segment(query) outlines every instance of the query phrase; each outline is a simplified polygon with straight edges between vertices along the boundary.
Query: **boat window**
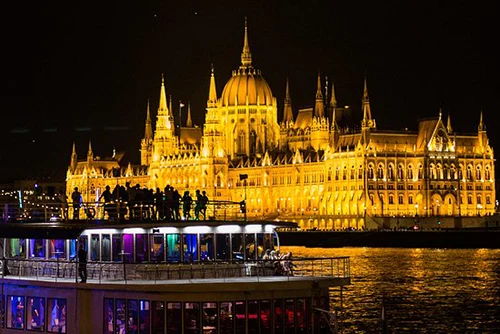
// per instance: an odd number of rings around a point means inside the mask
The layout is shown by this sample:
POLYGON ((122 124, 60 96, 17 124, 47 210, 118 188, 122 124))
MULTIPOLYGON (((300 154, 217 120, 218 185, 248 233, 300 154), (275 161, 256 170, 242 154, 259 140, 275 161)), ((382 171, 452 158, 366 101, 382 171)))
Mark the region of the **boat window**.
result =
POLYGON ((271 316, 271 304, 270 300, 262 300, 260 303, 260 325, 261 333, 264 334, 268 334, 272 333, 272 329, 271 325, 272 321, 271 316))
POLYGON ((229 260, 230 249, 229 234, 216 234, 216 259, 219 260, 229 260))
POLYGON ((164 251, 164 235, 162 234, 155 234, 150 236, 151 238, 151 252, 150 256, 151 262, 155 262, 159 263, 163 261, 165 256, 164 251))
POLYGON ((137 234, 136 237, 136 261, 137 263, 148 262, 148 238, 147 234, 137 234))
POLYGON ((178 234, 168 234, 166 239, 167 243, 167 262, 178 262, 181 260, 180 258, 181 242, 180 235, 178 234))
POLYGON ((196 302, 194 303, 190 302, 186 302, 184 305, 184 333, 188 334, 191 333, 200 333, 200 304, 196 302))
POLYGON ((233 303, 231 302, 221 302, 220 305, 220 333, 222 334, 226 334, 233 333, 233 303))
POLYGON ((252 233, 250 234, 245 234, 245 251, 246 259, 249 260, 255 260, 256 258, 255 236, 255 235, 256 234, 252 233))
POLYGON ((102 242, 101 249, 101 261, 110 261, 111 259, 111 241, 110 234, 102 234, 101 238, 102 242))
POLYGON ((45 314, 44 310, 45 310, 45 298, 29 297, 27 299, 28 303, 26 311, 27 321, 27 329, 35 331, 44 331, 44 326, 45 320, 44 318, 45 314))
POLYGON ((126 323, 127 333, 137 333, 138 331, 138 301, 136 300, 128 300, 127 311, 127 318, 126 323))
POLYGON ((72 259, 76 257, 77 253, 77 241, 76 239, 74 240, 69 240, 69 253, 70 259, 72 259))
POLYGON ((139 303, 139 325, 140 333, 149 334, 150 332, 150 301, 146 300, 140 300, 139 303))
POLYGON ((8 296, 7 301, 7 328, 24 329, 24 322, 25 310, 24 312, 25 301, 24 296, 8 296))
POLYGON ((26 239, 6 239, 8 240, 6 253, 8 257, 12 257, 13 258, 17 257, 24 258, 26 257, 26 239))
POLYGON ((127 314, 126 309, 126 303, 125 299, 116 299, 116 329, 118 333, 125 333, 126 315, 127 314))
POLYGON ((107 334, 114 334, 114 299, 106 298, 104 298, 104 333, 107 334))
MULTIPOLYGON (((47 331, 53 333, 66 333, 66 324, 67 308, 66 299, 61 299, 47 298, 47 331)), ((109 332, 104 332, 107 334, 109 332)))
POLYGON ((4 297, 0 292, 0 328, 4 328, 4 309, 5 311, 4 304, 4 297))
POLYGON ((259 331, 259 320, 258 313, 259 305, 258 301, 249 301, 247 302, 248 312, 248 325, 249 333, 258 333, 259 331))
POLYGON ((30 257, 33 258, 45 258, 45 240, 43 239, 31 239, 30 242, 30 257))
POLYGON ((134 256, 133 257, 134 251, 134 235, 132 234, 123 234, 123 260, 126 262, 133 262, 134 256))
POLYGON ((101 260, 99 258, 99 234, 91 234, 90 254, 90 260, 93 261, 97 261, 101 260))
POLYGON ((310 321, 310 319, 307 319, 308 311, 307 313, 308 308, 307 301, 305 298, 300 298, 298 299, 297 299, 295 316, 296 316, 296 325, 298 332, 304 333, 308 332, 307 325, 310 321))
POLYGON ((179 302, 171 302, 167 303, 167 332, 170 333, 178 333, 178 334, 182 333, 182 314, 181 303, 179 302))
POLYGON ((274 302, 274 319, 275 329, 278 330, 283 330, 283 300, 279 299, 275 299, 274 302))
POLYGON ((214 246, 213 242, 214 238, 214 234, 200 234, 200 255, 201 261, 212 261, 214 258, 214 246))
POLYGON ((287 329, 294 329, 295 327, 295 306, 294 299, 286 299, 285 302, 285 331, 287 331, 287 329))
POLYGON ((152 328, 154 333, 164 333, 165 331, 165 303, 161 301, 153 301, 152 304, 152 328))
POLYGON ((246 317, 245 302, 243 301, 236 301, 235 304, 235 324, 236 328, 235 329, 235 333, 246 333, 246 317))
POLYGON ((232 235, 231 233, 232 249, 232 259, 235 260, 244 260, 244 255, 243 251, 244 247, 243 238, 243 234, 238 233, 233 233, 232 235))
POLYGON ((203 304, 203 320, 202 318, 203 333, 216 333, 217 331, 217 325, 218 321, 217 317, 218 317, 217 303, 213 302, 206 302, 204 303, 203 304))
POLYGON ((257 257, 260 259, 263 255, 265 250, 269 249, 269 250, 273 249, 271 247, 271 234, 259 233, 257 235, 257 246, 258 244, 257 251, 257 257))
POLYGON ((114 262, 118 262, 122 261, 122 250, 123 252, 122 243, 122 235, 120 234, 113 234, 112 237, 112 258, 114 262))
POLYGON ((197 238, 197 234, 183 234, 183 239, 182 237, 183 243, 183 258, 184 262, 189 262, 198 261, 198 253, 197 238))

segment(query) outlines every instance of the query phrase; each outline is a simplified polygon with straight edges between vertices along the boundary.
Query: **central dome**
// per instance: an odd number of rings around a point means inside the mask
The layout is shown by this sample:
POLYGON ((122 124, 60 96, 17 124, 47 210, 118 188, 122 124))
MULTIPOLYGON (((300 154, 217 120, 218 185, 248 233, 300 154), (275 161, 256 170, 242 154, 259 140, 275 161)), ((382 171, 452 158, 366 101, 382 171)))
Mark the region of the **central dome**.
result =
POLYGON ((272 104, 273 96, 270 87, 259 71, 250 66, 251 67, 245 67, 241 66, 238 70, 234 71, 232 76, 226 84, 221 95, 222 105, 224 106, 247 105, 258 105, 256 104, 265 105, 272 104))
POLYGON ((222 106, 248 105, 269 105, 273 103, 273 96, 270 88, 268 84, 262 76, 260 71, 253 68, 251 54, 248 42, 248 34, 246 20, 245 21, 245 26, 244 43, 241 55, 241 65, 238 70, 233 71, 232 76, 226 84, 223 90, 221 98, 222 106))

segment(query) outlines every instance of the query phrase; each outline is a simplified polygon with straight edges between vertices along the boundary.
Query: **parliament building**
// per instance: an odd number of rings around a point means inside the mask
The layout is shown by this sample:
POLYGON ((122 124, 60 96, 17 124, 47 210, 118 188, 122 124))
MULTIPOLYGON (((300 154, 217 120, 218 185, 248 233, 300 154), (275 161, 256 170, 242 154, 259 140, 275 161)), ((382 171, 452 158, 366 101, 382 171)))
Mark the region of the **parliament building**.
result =
POLYGON ((317 90, 313 107, 301 109, 294 115, 287 81, 285 102, 281 108, 261 72, 253 66, 246 25, 240 67, 234 71, 219 96, 212 67, 203 128, 193 126, 189 109, 186 124, 176 130, 171 98, 169 104, 162 77, 159 105, 155 123, 151 119, 149 104, 146 111, 145 132, 140 144, 141 161, 138 165, 121 163, 122 154, 115 153, 110 158, 97 158, 90 145, 84 159, 79 159, 74 145, 67 177, 66 190, 69 197, 74 187, 80 188, 84 201, 95 201, 107 186, 130 184, 155 189, 171 185, 182 194, 186 190, 206 190, 210 200, 246 201, 248 219, 259 218, 296 221, 304 229, 360 229, 376 226, 383 218, 468 217, 489 216, 495 212, 495 184, 493 148, 489 144, 482 114, 478 112, 477 132, 467 134, 455 133, 449 115, 445 121, 440 113, 433 118, 419 120, 417 131, 378 130, 370 104, 366 78, 362 100, 362 117, 353 128, 344 124, 350 110, 338 106, 333 85, 327 102, 322 92, 321 78, 318 74, 317 90))

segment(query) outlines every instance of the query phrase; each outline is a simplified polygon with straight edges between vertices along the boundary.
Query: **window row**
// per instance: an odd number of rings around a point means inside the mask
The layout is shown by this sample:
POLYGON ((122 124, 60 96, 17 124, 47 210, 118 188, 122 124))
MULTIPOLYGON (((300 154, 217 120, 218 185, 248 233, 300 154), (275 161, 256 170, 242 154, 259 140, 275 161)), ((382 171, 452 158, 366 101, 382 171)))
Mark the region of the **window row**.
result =
MULTIPOLYGON (((144 334, 157 333, 262 333, 310 333, 314 327, 316 332, 327 329, 328 325, 323 317, 317 317, 313 325, 311 302, 309 298, 295 298, 260 300, 211 302, 173 302, 112 298, 104 298, 103 322, 104 334, 127 333, 140 333, 144 334)), ((318 298, 318 308, 328 309, 327 298, 318 298)))
POLYGON ((30 331, 56 333, 66 333, 67 305, 66 299, 48 298, 39 297, 7 295, 4 305, 3 296, 0 295, 0 328, 19 329, 21 330, 26 329, 30 331))
MULTIPOLYGON (((156 233, 152 234, 110 233, 93 233, 89 235, 81 235, 79 242, 83 244, 91 261, 134 262, 138 263, 149 262, 159 263, 164 262, 191 262, 221 260, 255 260, 261 258, 266 249, 274 249, 275 241, 272 233, 227 233, 185 234, 181 233, 169 234, 156 233)), ((6 239, 5 255, 10 258, 71 259, 76 256, 77 248, 77 240, 41 239, 6 239)))

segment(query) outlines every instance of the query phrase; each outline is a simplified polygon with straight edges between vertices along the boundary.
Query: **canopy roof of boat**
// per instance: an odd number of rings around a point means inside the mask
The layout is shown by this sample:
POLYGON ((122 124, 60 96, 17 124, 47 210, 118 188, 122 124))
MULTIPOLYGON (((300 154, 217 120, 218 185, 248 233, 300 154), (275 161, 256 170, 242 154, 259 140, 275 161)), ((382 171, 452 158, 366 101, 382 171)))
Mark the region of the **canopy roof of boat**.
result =
POLYGON ((90 222, 84 221, 67 221, 61 222, 39 223, 24 222, 14 223, 4 223, 0 224, 0 237, 5 238, 47 239, 77 239, 85 230, 112 229, 118 229, 116 230, 138 228, 146 230, 150 230, 154 234, 156 229, 167 227, 182 228, 193 226, 204 226, 213 227, 235 225, 243 226, 254 225, 269 225, 275 227, 296 229, 298 225, 294 222, 261 220, 244 221, 233 221, 191 221, 169 222, 145 222, 135 223, 128 221, 121 223, 105 221, 94 221, 90 222))

